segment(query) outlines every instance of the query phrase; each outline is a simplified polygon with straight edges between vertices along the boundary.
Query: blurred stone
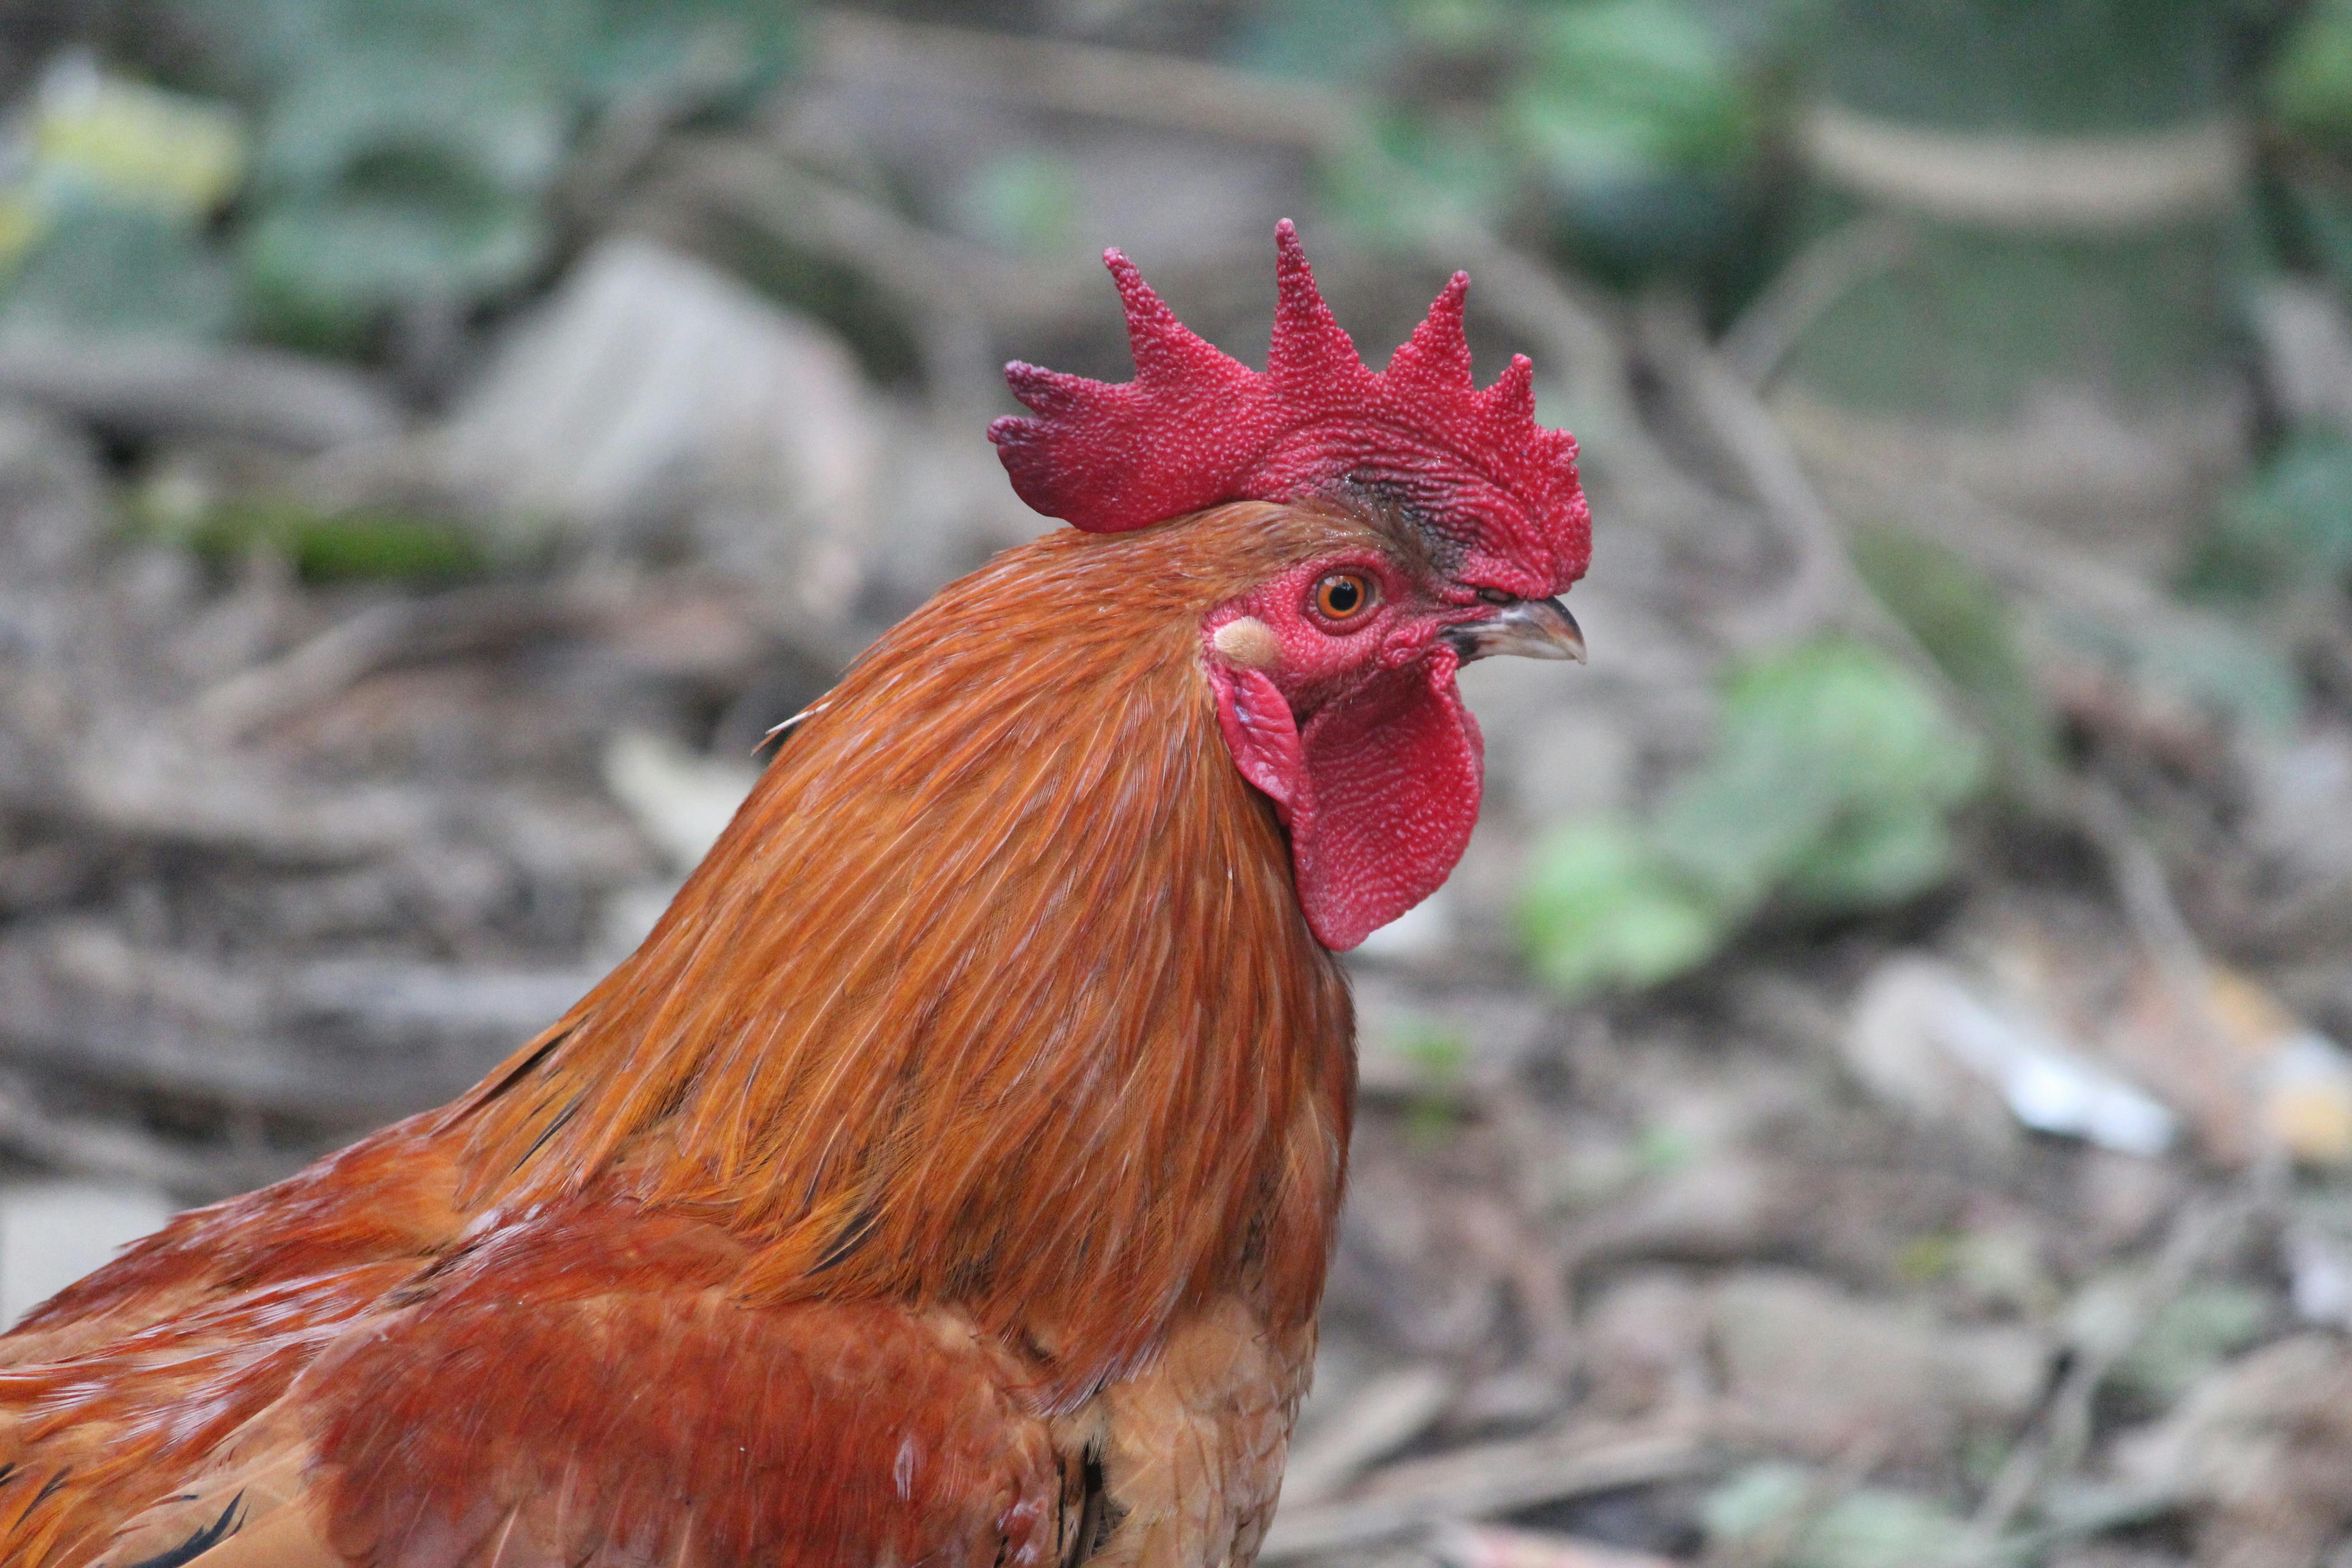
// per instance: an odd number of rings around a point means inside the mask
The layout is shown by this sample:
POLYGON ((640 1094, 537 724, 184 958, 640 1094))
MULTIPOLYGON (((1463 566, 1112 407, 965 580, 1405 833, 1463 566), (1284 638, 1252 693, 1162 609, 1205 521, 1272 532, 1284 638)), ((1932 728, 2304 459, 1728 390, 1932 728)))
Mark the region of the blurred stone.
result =
POLYGON ((1965 1427, 2022 1420, 2043 1388, 2051 1352, 2040 1335, 2017 1327, 1964 1327, 1942 1322, 1928 1310, 1855 1298, 1813 1277, 1779 1270, 1753 1270, 1727 1280, 1714 1291, 1713 1325, 1736 1425, 1758 1439, 1827 1460, 1863 1442, 1884 1443, 1890 1459, 1926 1463, 1942 1456, 1965 1427))
POLYGON ((95 446, 86 432, 28 405, 0 403, 0 587, 30 585, 87 566, 105 530, 105 494, 95 446))
POLYGON ((1750 1256, 1794 1242, 1804 1229, 1801 1205, 1812 1197, 1790 1168, 1735 1154, 1724 1154, 1660 1173, 1581 1217, 1570 1234, 1570 1255, 1587 1264, 1616 1259, 1718 1259, 1750 1256))
POLYGON ((1682 1274, 1664 1270, 1640 1270, 1609 1284, 1583 1316, 1584 1363, 1591 1380, 1590 1398, 1599 1409, 1612 1415, 1635 1416, 1664 1408, 1698 1406, 1711 1394, 1708 1369, 1709 1300, 1705 1291, 1682 1274))
POLYGON ((2307 1568, 2352 1521, 2352 1347, 2336 1334, 2305 1333, 2265 1346, 2204 1381, 2158 1426, 2128 1436, 2118 1447, 2118 1468, 2138 1483, 2181 1496, 2197 1510, 2198 1563, 2215 1568, 2307 1568))
POLYGON ((2352 323, 2336 289, 2324 283, 2273 273, 2255 289, 2252 316, 2262 347, 2264 379, 2273 403, 2289 420, 2298 423, 2326 422, 2352 433, 2352 323))
POLYGON ((1446 889, 1441 888, 1393 921, 1373 931, 1355 951, 1364 958, 1401 962, 1428 961, 1443 956, 1454 942, 1454 924, 1446 889))
POLYGON ((551 531, 633 551, 687 555, 709 566, 787 584, 803 612, 835 620, 852 612, 863 575, 856 546, 866 524, 881 446, 866 388, 849 351, 825 331, 780 310, 730 276, 646 240, 613 237, 588 252, 547 305, 510 333, 489 370, 430 442, 440 470, 469 500, 497 510, 499 527, 520 543, 551 531))
POLYGON ((2184 1184, 2183 1173, 2165 1162, 2106 1151, 2088 1151, 2077 1167, 2076 1235, 2098 1256, 2138 1242, 2179 1200, 2184 1184))
POLYGON ((960 406, 943 412, 896 402, 883 409, 886 461, 877 476, 867 555, 868 573, 882 612, 893 616, 908 612, 949 581, 978 566, 992 555, 1063 524, 1030 510, 1013 491, 982 423, 960 406))
POLYGON ((1524 822, 1537 826, 1575 816, 1603 815, 1626 805, 1632 797, 1638 757, 1637 749, 1622 715, 1612 707, 1584 703, 1558 705, 1510 742, 1507 784, 1510 800, 1524 822))
POLYGON ((0 1188, 0 1331, 12 1325, 40 1302, 110 1260, 123 1247, 163 1226, 176 1207, 160 1194, 142 1188, 89 1182, 55 1182, 0 1188))
POLYGON ((682 875, 698 864, 731 820, 761 774, 758 767, 733 758, 702 756, 671 739, 629 729, 614 734, 605 749, 602 767, 606 786, 677 871, 682 875))

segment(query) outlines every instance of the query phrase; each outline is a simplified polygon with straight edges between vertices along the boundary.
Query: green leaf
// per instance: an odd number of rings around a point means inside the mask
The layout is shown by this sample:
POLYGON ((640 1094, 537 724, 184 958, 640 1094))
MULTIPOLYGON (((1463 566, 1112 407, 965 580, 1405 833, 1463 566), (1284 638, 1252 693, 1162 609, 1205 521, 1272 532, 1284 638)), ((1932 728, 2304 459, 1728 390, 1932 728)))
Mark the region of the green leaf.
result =
POLYGON ((33 118, 32 146, 37 181, 53 195, 124 207, 143 206, 185 221, 200 220, 226 202, 244 178, 247 152, 243 130, 234 109, 100 73, 94 65, 66 63, 51 67, 41 84, 33 118))
POLYGON ((1746 89, 1719 38, 1699 16, 1676 0, 1601 0, 1550 6, 1542 20, 1528 69, 1508 98, 1509 119, 1523 150, 1565 188, 1643 178, 1657 172, 1717 169, 1743 161, 1752 150, 1753 130, 1746 89))
POLYGON ((1996 739, 2016 760, 2038 762, 2053 755, 2056 742, 2054 720, 2033 686, 2017 645, 2013 616, 1996 587, 1954 552, 1942 545, 1893 529, 1867 528, 1856 531, 1850 549, 1855 566, 1882 604, 1906 626, 1953 685, 1969 697, 1996 739))
POLYGON ((1746 911, 1784 885, 1811 904, 1832 910, 1873 908, 1922 892, 1949 870, 1949 843, 1941 827, 1942 813, 1971 797, 1983 781, 1982 747, 1950 718, 1919 679, 1892 658, 1849 639, 1825 639, 1747 665, 1727 684, 1723 737, 1709 764, 1681 782, 1663 801, 1652 834, 1660 854, 1727 908, 1746 911))
POLYGON ((2273 58, 2263 94, 2272 113, 2284 128, 2300 134, 2336 138, 2352 136, 2352 5, 2341 0, 2321 0, 2304 13, 2273 58))
POLYGON ((2324 426, 2293 433, 2268 462, 2228 496, 2214 531, 2190 565, 2189 586, 2213 597, 2252 599, 2294 583, 2341 576, 2352 569, 2352 437, 2324 426))
POLYGON ((257 500, 224 504, 184 524, 152 524, 157 536, 176 541, 209 558, 235 559, 258 548, 282 553, 307 580, 372 579, 432 583, 477 575, 488 564, 483 544, 474 532, 457 521, 376 511, 329 512, 298 502, 257 500))
POLYGON ((2179 613, 2151 624, 2135 621, 2076 619, 2056 622, 2053 629, 2087 654, 2111 666, 2143 690, 2265 734, 2282 736, 2293 731, 2301 721, 2305 698, 2300 679, 2287 658, 2258 635, 2213 615, 2184 607, 2179 613))
POLYGON ((1727 935, 1727 923, 1701 892, 1684 884, 1635 829, 1607 821, 1575 825, 1555 832, 1538 849, 1520 910, 1522 930, 1535 969, 1549 985, 1574 997, 1611 986, 1647 987, 1696 969, 1714 954, 1727 935))
POLYGON ((56 213, 0 300, 0 328, 12 332, 53 331, 192 338, 222 336, 233 328, 238 312, 234 280, 226 263, 185 221, 150 205, 124 206, 79 201, 56 213))
POLYGON ((1706 1496, 1700 1505, 1701 1523, 1712 1546, 1722 1548, 1767 1540, 1796 1526, 1793 1540, 1782 1543, 1775 1558, 1795 1568, 1931 1568, 1962 1541, 1963 1522, 1942 1505, 1924 1498, 1886 1489, 1865 1488, 1844 1493, 1822 1486, 1811 1470, 1787 1463, 1767 1462, 1748 1466, 1706 1496), (1822 1510, 1800 1524, 1800 1517, 1813 1507, 1822 1510))
POLYGON ((257 172, 267 191, 318 192, 338 187, 383 162, 432 163, 466 183, 520 194, 542 190, 561 163, 566 117, 558 90, 541 62, 527 58, 487 62, 436 56, 411 39, 351 46, 310 66, 273 102, 264 132, 257 172))
POLYGON ((2262 1339, 2273 1317, 2273 1302, 2269 1293, 2247 1285, 2213 1280, 2192 1286, 2166 1306, 2115 1372, 2119 1384, 2158 1405, 2169 1405, 2187 1393, 2227 1357, 2262 1339))
POLYGON ((795 7, 777 0, 582 0, 582 40, 578 69, 579 87, 590 102, 600 107, 650 95, 678 96, 706 102, 747 99, 779 81, 796 64, 795 7))
POLYGON ((1844 802, 1913 800, 1952 806, 1972 796, 1981 781, 1980 748, 1946 712, 1932 690, 1900 661, 1864 643, 1846 637, 1826 637, 1742 667, 1727 685, 1725 748, 1732 753, 1775 757, 1791 769, 1825 775, 1844 802))
POLYGON ((1791 1557, 1792 1568, 1931 1568, 1949 1555, 1965 1532, 1964 1521, 1940 1503, 1926 1498, 1885 1489, 1864 1488, 1832 1502, 1802 1533, 1791 1557))
POLYGON ((1876 816, 1854 814, 1841 818, 1791 870, 1780 890, 1794 902, 1826 912, 1881 908, 1900 903, 1933 889, 1949 877, 1955 844, 1941 809, 1920 805, 1876 816))
POLYGON ((1537 973, 1570 996, 1614 985, 1651 985, 1702 965, 1759 906, 1775 895, 1823 913, 1872 910, 1919 896, 1949 876, 1955 852, 1947 816, 1982 787, 1985 749, 1908 668, 1873 648, 1847 638, 1826 638, 1745 665, 1727 681, 1722 736, 1707 763, 1675 784, 1644 826, 1603 820, 1565 825, 1538 848, 1519 913, 1526 947, 1537 973))

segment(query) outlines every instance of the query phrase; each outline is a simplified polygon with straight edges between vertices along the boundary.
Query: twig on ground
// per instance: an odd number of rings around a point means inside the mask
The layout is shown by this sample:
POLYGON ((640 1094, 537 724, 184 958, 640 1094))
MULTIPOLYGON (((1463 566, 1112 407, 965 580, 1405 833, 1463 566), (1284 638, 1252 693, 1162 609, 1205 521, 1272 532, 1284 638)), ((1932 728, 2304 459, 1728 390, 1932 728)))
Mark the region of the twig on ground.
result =
POLYGON ((1422 1362, 1376 1378, 1319 1420, 1311 1435, 1293 1446, 1284 1475, 1283 1496, 1295 1511, 1305 1505, 1319 1501, 1350 1484, 1364 1469, 1421 1435, 1437 1418, 1455 1392, 1454 1376, 1433 1364, 1422 1362))
POLYGON ((2040 1496, 2053 1479, 2071 1471, 2090 1445, 2095 1398, 2107 1377, 2145 1335, 2155 1320, 2204 1268, 2236 1247, 2266 1201, 2261 1182, 2250 1180, 2228 1196, 2190 1204, 2177 1216, 2158 1254, 2133 1294, 2127 1318, 2096 1342, 2080 1345, 2062 1381, 2046 1403, 2038 1431, 2021 1440, 1987 1491, 1969 1526, 1968 1543, 1973 1552, 1989 1554, 2020 1512, 2040 1496))
POLYGON ((1370 1479, 1357 1497, 1278 1514, 1259 1555, 1268 1564, 1327 1552, 1344 1552, 1416 1533, 1445 1520, 1482 1518, 1581 1495, 1712 1473, 1718 1462, 1699 1442, 1684 1435, 1663 1434, 1598 1443, 1587 1435, 1558 1435, 1472 1447, 1436 1458, 1395 1465, 1370 1479))
POLYGON ((1902 623, 1883 606, 1852 564, 1838 519, 1813 484, 1788 437, 1751 388, 1706 344, 1695 314, 1682 303, 1654 299, 1639 315, 1643 343, 1660 374, 1683 399, 1737 470, 1778 531, 1795 564, 1781 593, 1736 621, 1733 639, 1745 645, 1770 645, 1839 624, 1870 636, 1910 656, 1931 679, 1947 685, 1937 665, 1902 623))
POLYGON ((1822 237, 1784 267, 1718 342, 1716 350, 1734 374, 1759 391, 1768 386, 1805 333, 1854 287, 1879 275, 1906 258, 1917 243, 1916 226, 1903 219, 1877 215, 1858 220, 1822 237))
POLYGON ((231 739, 333 696, 368 676, 393 664, 434 658, 576 627, 591 609, 578 595, 546 586, 495 584, 420 599, 399 599, 371 605, 272 661, 245 670, 212 687, 194 703, 193 715, 213 734, 231 739))
POLYGON ((44 335, 14 337, 0 346, 0 396, 42 405, 125 434, 139 436, 199 435, 239 438, 305 452, 395 436, 404 423, 397 406, 375 384, 355 371, 274 350, 129 338, 44 335))

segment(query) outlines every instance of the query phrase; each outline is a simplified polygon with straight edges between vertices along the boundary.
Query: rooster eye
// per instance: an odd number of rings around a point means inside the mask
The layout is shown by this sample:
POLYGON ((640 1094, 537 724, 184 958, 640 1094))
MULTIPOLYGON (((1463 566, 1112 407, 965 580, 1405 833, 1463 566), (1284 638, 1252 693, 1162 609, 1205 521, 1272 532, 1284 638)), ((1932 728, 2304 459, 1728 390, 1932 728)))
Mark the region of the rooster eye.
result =
POLYGON ((1377 597, 1377 586, 1370 577, 1356 572, 1337 572, 1323 577, 1317 584, 1314 595, 1315 608, 1326 618, 1334 621, 1350 620, 1360 616, 1374 603, 1377 597))

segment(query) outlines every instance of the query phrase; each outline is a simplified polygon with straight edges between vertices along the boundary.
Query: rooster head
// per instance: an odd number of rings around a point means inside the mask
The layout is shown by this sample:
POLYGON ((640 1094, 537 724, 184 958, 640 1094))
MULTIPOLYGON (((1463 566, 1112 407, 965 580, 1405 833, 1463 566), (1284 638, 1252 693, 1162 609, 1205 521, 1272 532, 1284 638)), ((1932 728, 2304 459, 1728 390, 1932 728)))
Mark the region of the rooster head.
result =
POLYGON ((1460 664, 1497 653, 1581 659, 1582 637, 1558 597, 1585 571, 1591 530, 1571 436, 1535 424, 1531 363, 1519 355, 1491 386, 1476 388, 1462 323, 1467 276, 1456 273, 1382 372, 1367 368, 1318 292, 1293 226, 1276 226, 1278 302, 1266 370, 1255 373, 1186 329, 1118 250, 1105 256, 1124 303, 1137 379, 1115 385, 1014 363, 1007 381, 1034 416, 999 418, 989 431, 1019 495, 1035 510, 1098 534, 1130 531, 1237 501, 1276 502, 1331 514, 1340 526, 1316 549, 1215 605, 1200 622, 1202 659, 1226 743, 1242 775, 1268 797, 1287 830, 1300 900, 1316 938, 1331 950, 1348 949, 1434 891, 1458 861, 1475 825, 1482 786, 1482 740, 1454 680, 1460 664))

